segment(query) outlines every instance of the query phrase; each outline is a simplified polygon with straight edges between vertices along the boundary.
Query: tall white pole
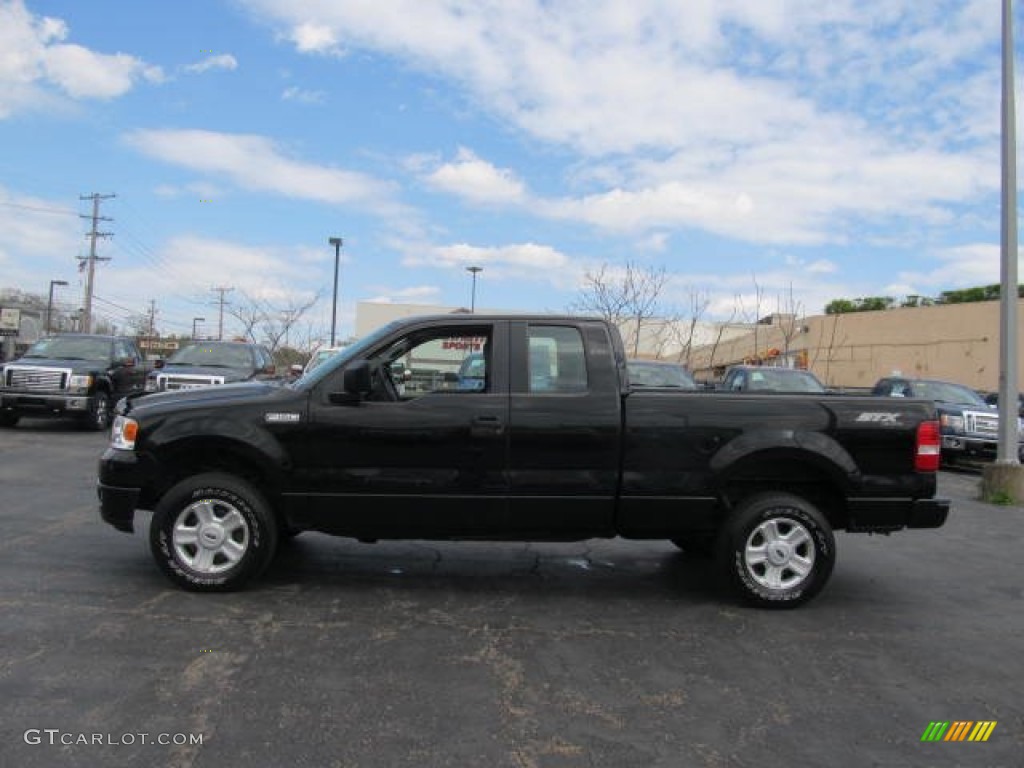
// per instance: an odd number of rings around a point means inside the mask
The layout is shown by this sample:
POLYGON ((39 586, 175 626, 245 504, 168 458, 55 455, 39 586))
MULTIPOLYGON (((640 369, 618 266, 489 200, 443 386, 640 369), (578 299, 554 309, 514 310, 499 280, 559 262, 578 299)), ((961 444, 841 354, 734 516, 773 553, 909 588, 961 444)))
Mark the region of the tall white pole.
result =
POLYGON ((1002 11, 1002 211, 1001 238, 1000 361, 999 400, 1000 421, 997 463, 1018 464, 1018 268, 1016 152, 1014 77, 1013 20, 1012 0, 1003 0, 1002 11))

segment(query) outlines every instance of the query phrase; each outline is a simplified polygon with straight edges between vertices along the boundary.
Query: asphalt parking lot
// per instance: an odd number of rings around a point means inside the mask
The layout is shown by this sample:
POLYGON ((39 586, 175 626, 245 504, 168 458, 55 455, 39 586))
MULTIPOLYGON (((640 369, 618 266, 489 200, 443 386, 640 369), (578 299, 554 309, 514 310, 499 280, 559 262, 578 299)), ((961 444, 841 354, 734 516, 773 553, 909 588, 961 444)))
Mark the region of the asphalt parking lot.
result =
POLYGON ((689 559, 666 542, 593 541, 563 545, 398 542, 369 545, 307 533, 284 548, 268 574, 246 593, 200 596, 176 590, 159 574, 148 553, 144 528, 122 535, 98 521, 94 466, 107 437, 78 431, 71 423, 25 420, 17 429, 0 431, 0 482, 4 535, 0 542, 0 766, 511 766, 516 768, 587 766, 1019 766, 1024 764, 1024 632, 1023 508, 990 506, 975 501, 975 475, 942 473, 940 490, 955 501, 947 527, 886 537, 839 534, 837 570, 822 596, 798 611, 766 612, 739 607, 718 591, 707 562, 689 559), (988 742, 921 742, 922 734, 933 721, 996 721, 988 742))

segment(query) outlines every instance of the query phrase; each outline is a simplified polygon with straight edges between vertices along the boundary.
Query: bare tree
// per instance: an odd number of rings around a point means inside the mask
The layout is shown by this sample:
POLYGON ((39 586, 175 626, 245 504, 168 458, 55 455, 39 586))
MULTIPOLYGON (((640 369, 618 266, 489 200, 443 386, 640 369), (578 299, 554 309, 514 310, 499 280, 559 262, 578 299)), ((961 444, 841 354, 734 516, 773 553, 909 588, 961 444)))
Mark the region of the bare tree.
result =
POLYGON ((734 321, 740 310, 741 304, 740 298, 737 296, 734 302, 731 314, 727 320, 718 324, 715 340, 713 343, 708 362, 708 368, 714 376, 715 361, 715 357, 725 331, 734 321))
POLYGON ((757 280, 756 275, 752 275, 752 279, 754 287, 753 305, 749 310, 745 307, 742 296, 737 296, 740 314, 743 321, 753 326, 753 356, 760 359, 759 344, 759 333, 764 292, 757 280))
POLYGON ((265 343, 273 354, 282 346, 282 341, 287 341, 291 330, 297 325, 308 310, 320 300, 320 292, 303 303, 298 302, 293 298, 289 299, 288 304, 283 308, 276 308, 266 301, 243 294, 242 299, 231 306, 229 313, 242 324, 244 337, 255 343, 265 343))
POLYGON ((689 292, 687 309, 683 311, 674 311, 667 314, 655 333, 655 357, 665 357, 667 350, 672 349, 676 362, 682 363, 689 369, 692 359, 692 352, 694 345, 694 338, 698 324, 710 305, 710 299, 707 292, 692 288, 689 292))
POLYGON ((658 299, 668 278, 664 268, 644 267, 628 261, 622 270, 612 269, 605 263, 595 272, 587 271, 584 275, 584 284, 579 298, 570 305, 570 311, 598 315, 620 328, 628 322, 633 324, 630 342, 635 356, 638 352, 644 325, 657 315, 658 299))
POLYGON ((794 338, 801 333, 804 325, 803 318, 804 311, 802 302, 795 299, 792 283, 788 287, 788 293, 781 297, 777 297, 776 310, 779 319, 778 326, 783 338, 783 354, 787 360, 794 338))

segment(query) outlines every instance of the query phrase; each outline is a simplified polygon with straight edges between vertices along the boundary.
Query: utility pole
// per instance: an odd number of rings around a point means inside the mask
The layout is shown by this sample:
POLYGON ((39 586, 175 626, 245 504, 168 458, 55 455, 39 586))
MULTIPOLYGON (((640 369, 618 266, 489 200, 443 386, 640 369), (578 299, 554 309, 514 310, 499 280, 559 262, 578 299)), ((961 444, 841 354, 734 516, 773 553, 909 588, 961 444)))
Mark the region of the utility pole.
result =
POLYGON ((97 227, 99 221, 113 221, 109 218, 99 216, 99 205, 101 200, 116 197, 114 194, 103 195, 95 193, 87 196, 80 196, 80 200, 86 200, 91 199, 93 203, 93 211, 91 216, 80 215, 81 218, 91 218, 92 222, 91 230, 87 235, 90 239, 90 255, 86 258, 81 260, 80 269, 86 268, 87 272, 81 331, 88 333, 92 333, 92 306, 95 264, 97 260, 109 262, 110 258, 99 258, 96 254, 96 242, 98 238, 113 236, 108 232, 98 232, 97 227))
POLYGON ((225 302, 225 293, 235 290, 233 287, 218 286, 211 289, 212 291, 219 292, 219 310, 218 333, 218 340, 223 340, 223 318, 225 302))
POLYGON ((149 335, 151 338, 155 338, 155 326, 156 304, 155 298, 150 300, 149 325, 149 335))

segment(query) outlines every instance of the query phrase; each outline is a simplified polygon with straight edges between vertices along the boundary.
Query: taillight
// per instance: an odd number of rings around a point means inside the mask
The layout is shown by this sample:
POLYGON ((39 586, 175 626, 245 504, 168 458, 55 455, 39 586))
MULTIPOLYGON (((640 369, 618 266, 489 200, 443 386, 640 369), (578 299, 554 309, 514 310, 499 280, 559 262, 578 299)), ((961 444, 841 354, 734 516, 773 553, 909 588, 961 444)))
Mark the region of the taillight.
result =
POLYGON ((924 421, 917 427, 914 464, 915 470, 921 472, 934 472, 938 470, 940 462, 941 436, 939 421, 924 421))

